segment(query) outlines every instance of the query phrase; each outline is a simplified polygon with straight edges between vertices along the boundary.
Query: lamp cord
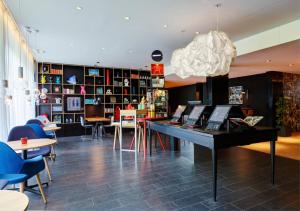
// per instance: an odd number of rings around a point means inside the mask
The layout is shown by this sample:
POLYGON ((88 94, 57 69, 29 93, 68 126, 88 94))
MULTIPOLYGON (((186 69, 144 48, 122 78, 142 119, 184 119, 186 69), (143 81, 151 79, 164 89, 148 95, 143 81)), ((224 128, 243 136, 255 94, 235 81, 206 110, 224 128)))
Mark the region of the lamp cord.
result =
POLYGON ((216 28, 218 32, 219 30, 220 16, 220 9, 219 8, 221 7, 221 3, 216 4, 215 6, 217 9, 217 25, 216 28))

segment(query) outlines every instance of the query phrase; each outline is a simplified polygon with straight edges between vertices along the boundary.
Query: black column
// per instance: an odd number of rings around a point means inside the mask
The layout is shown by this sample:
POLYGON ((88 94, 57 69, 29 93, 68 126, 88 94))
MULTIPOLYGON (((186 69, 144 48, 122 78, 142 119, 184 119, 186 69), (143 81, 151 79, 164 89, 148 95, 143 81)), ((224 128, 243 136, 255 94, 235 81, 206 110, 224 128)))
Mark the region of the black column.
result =
POLYGON ((213 106, 217 105, 228 104, 228 75, 224 75, 226 76, 208 77, 207 78, 205 85, 204 83, 203 90, 203 100, 204 104, 213 105, 213 106))
MULTIPOLYGON (((224 75, 226 76, 208 77, 207 78, 206 82, 203 86, 203 95, 202 100, 204 104, 215 106, 216 105, 221 105, 228 104, 228 84, 229 82, 228 75, 224 75)), ((210 150, 206 148, 194 144, 194 162, 196 163, 200 163, 203 158, 203 156, 210 156, 210 150)))

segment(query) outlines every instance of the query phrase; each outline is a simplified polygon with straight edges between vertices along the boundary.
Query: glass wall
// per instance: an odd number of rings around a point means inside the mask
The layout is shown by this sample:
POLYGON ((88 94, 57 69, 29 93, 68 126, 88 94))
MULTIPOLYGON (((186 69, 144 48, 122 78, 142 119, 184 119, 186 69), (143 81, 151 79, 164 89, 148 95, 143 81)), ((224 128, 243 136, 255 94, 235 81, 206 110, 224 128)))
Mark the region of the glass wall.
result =
POLYGON ((35 87, 34 86, 34 70, 35 64, 33 56, 26 42, 14 20, 11 14, 4 4, 2 0, 0 2, 0 86, 0 141, 6 141, 9 130, 15 126, 25 124, 28 119, 34 117, 35 109, 33 96, 35 87), (23 66, 23 78, 19 78, 19 73, 18 68, 23 66), (8 82, 8 86, 6 86, 6 82, 8 82))

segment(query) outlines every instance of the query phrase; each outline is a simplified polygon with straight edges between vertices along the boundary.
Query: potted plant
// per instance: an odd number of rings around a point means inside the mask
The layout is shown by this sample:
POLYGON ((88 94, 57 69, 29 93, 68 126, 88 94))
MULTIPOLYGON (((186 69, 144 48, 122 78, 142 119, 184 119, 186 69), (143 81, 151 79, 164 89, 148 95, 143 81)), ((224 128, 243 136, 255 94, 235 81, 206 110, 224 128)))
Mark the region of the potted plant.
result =
POLYGON ((286 137, 291 136, 291 129, 285 124, 284 117, 286 114, 286 103, 284 97, 279 97, 275 104, 276 108, 276 124, 279 129, 278 134, 279 136, 286 137))

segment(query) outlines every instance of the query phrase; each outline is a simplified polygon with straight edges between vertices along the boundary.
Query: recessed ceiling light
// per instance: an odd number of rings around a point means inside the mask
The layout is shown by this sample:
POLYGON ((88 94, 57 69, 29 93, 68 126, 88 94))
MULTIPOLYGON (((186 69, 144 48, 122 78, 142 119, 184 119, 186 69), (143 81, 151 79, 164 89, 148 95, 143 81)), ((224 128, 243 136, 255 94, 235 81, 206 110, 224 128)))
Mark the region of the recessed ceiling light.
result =
POLYGON ((100 49, 105 50, 105 48, 103 47, 100 49))
POLYGON ((198 35, 198 34, 201 32, 197 31, 194 33, 198 35))
POLYGON ((133 53, 133 50, 129 50, 128 53, 133 53))
POLYGON ((289 67, 291 67, 295 65, 291 63, 290 65, 289 63, 289 67))
POLYGON ((130 17, 129 16, 125 16, 124 19, 128 21, 129 19, 130 21, 130 17))
POLYGON ((81 10, 84 9, 80 6, 76 6, 76 10, 81 10))
POLYGON ((169 26, 166 24, 162 26, 165 28, 167 28, 169 26))
POLYGON ((266 63, 270 63, 271 61, 272 60, 268 59, 267 58, 266 63))
POLYGON ((98 61, 95 63, 99 64, 101 62, 98 61))

